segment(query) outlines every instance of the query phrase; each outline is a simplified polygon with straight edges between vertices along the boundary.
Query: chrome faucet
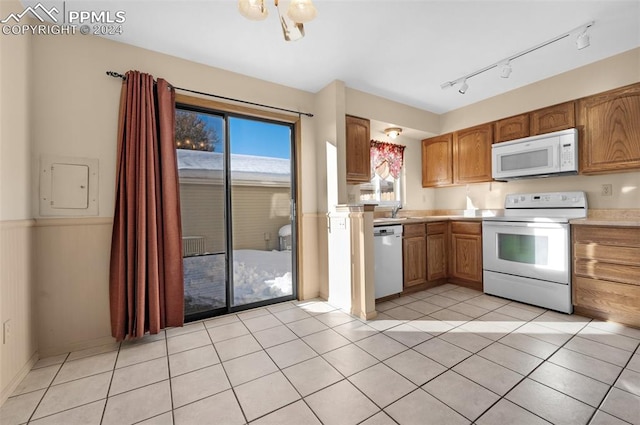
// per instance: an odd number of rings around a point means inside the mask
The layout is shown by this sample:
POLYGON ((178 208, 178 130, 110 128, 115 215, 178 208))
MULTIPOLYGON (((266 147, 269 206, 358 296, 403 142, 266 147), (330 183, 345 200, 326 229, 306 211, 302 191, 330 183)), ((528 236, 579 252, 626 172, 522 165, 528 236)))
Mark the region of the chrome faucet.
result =
POLYGON ((398 203, 398 204, 392 207, 391 216, 391 218, 396 218, 397 216, 398 211, 401 207, 400 203, 398 203))

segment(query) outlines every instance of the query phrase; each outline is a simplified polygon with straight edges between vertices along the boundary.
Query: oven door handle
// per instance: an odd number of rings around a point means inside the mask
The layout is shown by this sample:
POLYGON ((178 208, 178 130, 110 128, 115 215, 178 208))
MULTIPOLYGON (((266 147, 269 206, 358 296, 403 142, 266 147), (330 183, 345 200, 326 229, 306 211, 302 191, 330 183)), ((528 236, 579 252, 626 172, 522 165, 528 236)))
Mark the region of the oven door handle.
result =
POLYGON ((508 222, 504 221, 494 222, 488 222, 486 221, 482 223, 484 227, 498 228, 509 227, 536 228, 562 229, 568 227, 568 224, 564 223, 546 222, 508 222))

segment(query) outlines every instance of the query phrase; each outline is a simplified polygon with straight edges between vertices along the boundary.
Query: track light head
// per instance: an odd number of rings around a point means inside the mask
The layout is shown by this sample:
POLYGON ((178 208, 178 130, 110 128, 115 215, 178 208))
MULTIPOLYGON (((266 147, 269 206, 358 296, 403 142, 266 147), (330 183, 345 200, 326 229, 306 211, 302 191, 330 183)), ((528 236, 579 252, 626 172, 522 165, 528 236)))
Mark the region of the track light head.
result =
POLYGON ((510 75, 512 71, 512 68, 510 64, 510 61, 506 61, 506 62, 502 64, 501 71, 501 75, 500 73, 501 78, 509 78, 510 75))
POLYGON ((588 27, 586 27, 583 32, 582 32, 577 36, 576 43, 577 49, 581 50, 589 46, 590 46, 590 37, 588 33, 587 34, 588 27))
POLYGON ((462 84, 458 91, 459 91, 460 94, 465 94, 469 87, 467 83, 466 78, 462 83, 462 84))

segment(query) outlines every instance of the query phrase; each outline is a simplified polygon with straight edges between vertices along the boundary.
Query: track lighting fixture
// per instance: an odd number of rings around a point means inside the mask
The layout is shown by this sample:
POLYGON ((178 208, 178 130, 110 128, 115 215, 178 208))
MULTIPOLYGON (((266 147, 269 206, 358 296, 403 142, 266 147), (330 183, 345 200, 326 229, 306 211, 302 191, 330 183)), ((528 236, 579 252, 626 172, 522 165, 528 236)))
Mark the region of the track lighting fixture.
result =
POLYGON ((390 128, 388 128, 384 130, 385 134, 393 139, 397 138, 401 133, 402 132, 402 128, 394 127, 390 128))
POLYGON ((462 83, 462 84, 458 90, 460 94, 465 94, 468 88, 469 87, 466 78, 462 83))
POLYGON ((468 88, 468 79, 494 68, 501 67, 499 75, 503 78, 508 78, 512 72, 511 61, 533 52, 567 37, 579 32, 576 41, 576 45, 578 49, 584 49, 590 45, 590 38, 587 32, 589 28, 595 24, 595 20, 581 26, 559 35, 551 39, 501 60, 478 70, 458 78, 441 84, 441 89, 446 89, 454 86, 460 84, 459 93, 464 95, 468 88))

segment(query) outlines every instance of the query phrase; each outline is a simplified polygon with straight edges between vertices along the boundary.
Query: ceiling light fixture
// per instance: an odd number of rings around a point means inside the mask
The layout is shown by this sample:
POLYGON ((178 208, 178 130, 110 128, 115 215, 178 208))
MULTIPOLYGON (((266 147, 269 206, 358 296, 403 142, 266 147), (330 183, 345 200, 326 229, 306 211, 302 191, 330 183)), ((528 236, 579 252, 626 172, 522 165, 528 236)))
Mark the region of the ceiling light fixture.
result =
POLYGON ((258 21, 266 19, 268 15, 268 10, 265 5, 263 0, 238 0, 238 7, 240 14, 248 19, 258 21))
POLYGON ((397 138, 401 133, 402 132, 402 128, 394 127, 390 128, 388 128, 384 130, 384 132, 385 134, 393 139, 397 138))
POLYGON ((309 22, 315 18, 317 14, 317 11, 311 0, 291 0, 291 1, 287 10, 287 16, 293 21, 297 23, 305 23, 309 22))
POLYGON ((578 49, 582 49, 589 46, 590 42, 587 30, 595 24, 595 20, 587 23, 539 44, 508 57, 468 74, 453 80, 441 84, 441 88, 446 89, 461 83, 459 93, 465 94, 468 88, 467 80, 470 78, 490 70, 499 66, 503 66, 501 73, 501 78, 508 78, 511 72, 511 67, 510 62, 525 55, 533 52, 546 46, 579 32, 576 44, 578 49))
MULTIPOLYGON (((311 0, 274 0, 274 4, 277 8, 279 19, 283 32, 284 37, 286 41, 297 41, 305 36, 304 28, 303 24, 312 20, 316 17, 317 11, 311 0), (286 10, 286 12, 281 12, 281 8, 286 10)), ((268 14, 268 10, 265 4, 265 0, 238 0, 238 8, 241 15, 251 20, 259 21, 267 18, 268 14)))

